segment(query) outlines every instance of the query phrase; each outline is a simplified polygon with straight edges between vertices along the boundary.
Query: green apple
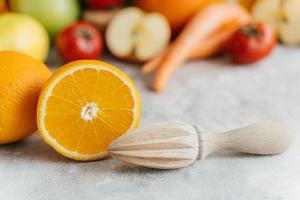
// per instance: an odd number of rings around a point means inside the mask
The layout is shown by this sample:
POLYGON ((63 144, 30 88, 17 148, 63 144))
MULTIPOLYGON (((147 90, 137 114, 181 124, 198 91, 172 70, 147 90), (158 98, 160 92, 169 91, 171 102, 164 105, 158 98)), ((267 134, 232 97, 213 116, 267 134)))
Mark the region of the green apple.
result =
POLYGON ((42 61, 43 61, 47 58, 49 46, 49 37, 46 30, 39 21, 34 18, 30 16, 18 13, 8 12, 0 15, 0 52, 5 50, 10 51, 16 51, 24 53, 42 61))
POLYGON ((71 23, 77 19, 79 15, 79 4, 77 0, 10 0, 10 7, 12 11, 31 15, 40 21, 45 27, 50 35, 52 39, 58 31, 67 25, 71 23))

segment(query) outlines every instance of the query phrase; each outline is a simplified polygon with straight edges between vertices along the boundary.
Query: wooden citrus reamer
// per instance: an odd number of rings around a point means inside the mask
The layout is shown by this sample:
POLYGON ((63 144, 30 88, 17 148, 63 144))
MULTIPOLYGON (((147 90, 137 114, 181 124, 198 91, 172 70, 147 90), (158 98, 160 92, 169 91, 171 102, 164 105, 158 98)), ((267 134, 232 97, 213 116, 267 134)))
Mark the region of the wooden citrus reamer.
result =
POLYGON ((112 157, 133 164, 146 167, 162 169, 173 169, 185 167, 191 164, 197 159, 203 159, 210 153, 220 150, 229 150, 254 154, 267 155, 278 154, 288 149, 294 137, 294 132, 287 126, 277 123, 263 123, 255 124, 223 133, 205 133, 197 126, 193 126, 183 122, 172 121, 170 122, 164 122, 140 129, 134 130, 120 137, 111 144, 109 148, 109 152, 112 157))

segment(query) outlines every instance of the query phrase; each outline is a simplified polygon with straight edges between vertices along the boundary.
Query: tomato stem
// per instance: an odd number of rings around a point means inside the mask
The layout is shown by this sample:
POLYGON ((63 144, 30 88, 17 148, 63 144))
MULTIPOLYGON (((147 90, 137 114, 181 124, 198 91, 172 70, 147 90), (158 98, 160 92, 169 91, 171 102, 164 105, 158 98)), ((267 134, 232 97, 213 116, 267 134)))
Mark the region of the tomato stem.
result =
POLYGON ((83 29, 79 29, 77 30, 76 30, 74 34, 80 37, 82 37, 87 40, 90 40, 92 37, 91 32, 88 30, 83 29))
POLYGON ((240 32, 246 35, 251 37, 255 37, 259 34, 258 30, 254 27, 250 26, 247 26, 242 28, 241 27, 240 32))
POLYGON ((82 34, 85 39, 89 40, 91 37, 91 36, 90 32, 86 30, 82 30, 82 34))

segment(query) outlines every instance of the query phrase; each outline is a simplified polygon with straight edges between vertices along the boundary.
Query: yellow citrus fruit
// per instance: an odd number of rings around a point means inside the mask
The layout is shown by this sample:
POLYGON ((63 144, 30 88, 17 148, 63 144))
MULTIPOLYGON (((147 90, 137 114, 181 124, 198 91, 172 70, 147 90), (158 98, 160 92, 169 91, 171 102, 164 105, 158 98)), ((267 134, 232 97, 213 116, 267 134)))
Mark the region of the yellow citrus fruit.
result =
POLYGON ((36 108, 39 95, 43 85, 51 75, 51 73, 45 65, 39 61, 29 56, 16 52, 0 51, 0 144, 14 142, 22 139, 34 132, 36 129, 36 108))
POLYGON ((48 34, 46 30, 39 21, 32 17, 27 15, 17 13, 7 12, 0 15, 0 50, 5 51, 3 50, 10 51, 17 51, 31 56, 41 61, 45 61, 48 55, 49 45, 49 38, 48 34))
POLYGON ((40 97, 38 105, 37 114, 39 130, 43 139, 58 152, 66 157, 77 160, 85 161, 101 159, 107 157, 107 149, 109 145, 113 140, 127 131, 137 127, 140 116, 140 98, 137 90, 134 84, 125 74, 115 67, 103 62, 90 60, 79 60, 67 64, 60 68, 48 81, 43 88, 40 97))

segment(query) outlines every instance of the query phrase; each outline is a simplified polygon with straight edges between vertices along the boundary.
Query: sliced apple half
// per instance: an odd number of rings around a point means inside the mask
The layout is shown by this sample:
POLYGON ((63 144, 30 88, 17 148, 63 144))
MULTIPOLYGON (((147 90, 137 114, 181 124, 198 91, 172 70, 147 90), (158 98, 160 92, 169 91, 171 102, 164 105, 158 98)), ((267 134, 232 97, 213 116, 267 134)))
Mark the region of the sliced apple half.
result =
POLYGON ((135 7, 129 7, 122 10, 115 14, 113 18, 109 23, 105 35, 108 48, 115 57, 126 59, 133 59, 139 61, 147 61, 155 56, 164 49, 165 49, 168 44, 170 40, 171 34, 171 30, 167 20, 164 16, 158 13, 145 13, 141 10, 135 7))
POLYGON ((288 44, 300 44, 300 0, 285 0, 285 3, 283 4, 284 16, 284 22, 286 23, 282 23, 280 29, 280 35, 283 41, 288 44))
POLYGON ((300 44, 300 0, 258 0, 255 4, 252 10, 252 14, 255 20, 263 21, 268 23, 274 28, 282 42, 286 44, 293 45, 300 44))

